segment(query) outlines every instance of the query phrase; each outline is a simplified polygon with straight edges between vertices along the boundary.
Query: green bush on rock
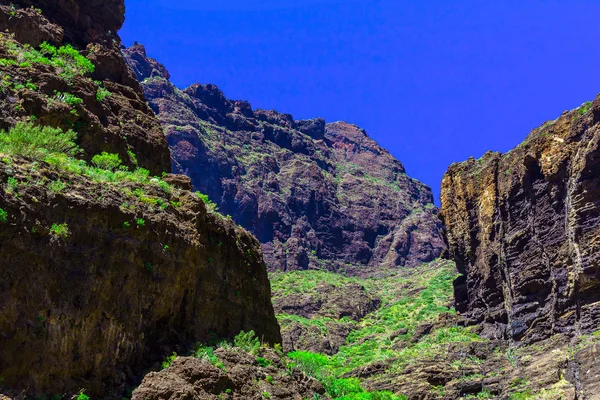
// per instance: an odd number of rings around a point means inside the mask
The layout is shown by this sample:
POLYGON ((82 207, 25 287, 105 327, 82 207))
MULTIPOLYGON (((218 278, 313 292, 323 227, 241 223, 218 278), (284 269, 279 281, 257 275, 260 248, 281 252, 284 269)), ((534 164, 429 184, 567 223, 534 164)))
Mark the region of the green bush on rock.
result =
POLYGON ((39 161, 52 154, 64 154, 70 156, 76 155, 79 150, 75 142, 77 134, 71 130, 65 132, 59 128, 54 128, 47 126, 37 126, 31 123, 19 122, 12 128, 7 131, 0 131, 0 152, 16 156, 24 156, 39 161))

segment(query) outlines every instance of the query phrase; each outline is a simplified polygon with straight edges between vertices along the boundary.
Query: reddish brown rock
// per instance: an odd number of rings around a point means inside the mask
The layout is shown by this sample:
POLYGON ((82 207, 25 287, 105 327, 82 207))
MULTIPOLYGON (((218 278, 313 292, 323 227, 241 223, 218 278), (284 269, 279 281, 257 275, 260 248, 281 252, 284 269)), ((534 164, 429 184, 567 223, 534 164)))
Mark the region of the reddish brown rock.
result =
POLYGON ((321 119, 298 121, 290 115, 267 110, 253 110, 248 102, 228 100, 216 86, 195 84, 181 91, 168 81, 168 72, 154 60, 147 57, 141 44, 123 51, 138 78, 142 80, 146 97, 165 128, 172 155, 173 170, 191 177, 194 188, 208 194, 224 214, 230 214, 234 220, 256 235, 261 244, 270 270, 291 270, 319 268, 356 274, 368 274, 383 268, 409 267, 433 260, 445 249, 431 191, 428 187, 406 175, 403 165, 356 126, 342 122, 327 124, 321 119))
POLYGON ((442 218, 446 225, 450 254, 463 276, 455 282, 456 307, 472 323, 484 324, 484 329, 489 335, 527 342, 536 341, 557 333, 573 335, 596 331, 600 323, 600 100, 596 99, 532 131, 522 144, 506 154, 488 152, 480 159, 452 165, 444 177, 442 185, 442 218))

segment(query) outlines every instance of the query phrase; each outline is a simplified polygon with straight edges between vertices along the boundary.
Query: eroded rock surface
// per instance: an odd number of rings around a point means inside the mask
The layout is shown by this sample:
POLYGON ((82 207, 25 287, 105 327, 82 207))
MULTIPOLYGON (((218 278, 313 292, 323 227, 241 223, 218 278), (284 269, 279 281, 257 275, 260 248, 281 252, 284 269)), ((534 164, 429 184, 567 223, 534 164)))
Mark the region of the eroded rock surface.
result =
POLYGON ((342 122, 327 124, 321 119, 295 121, 291 115, 265 110, 253 110, 248 102, 228 100, 216 86, 195 84, 181 91, 170 83, 166 69, 154 60, 147 57, 143 46, 136 44, 124 52, 143 87, 146 97, 165 128, 172 155, 173 170, 190 176, 196 189, 208 194, 224 214, 230 214, 234 220, 257 236, 261 244, 270 270, 292 270, 318 268, 353 273, 368 274, 379 269, 418 265, 435 259, 445 247, 431 192, 427 186, 407 176, 403 165, 368 136, 365 131, 354 125, 342 122))
POLYGON ((596 99, 593 103, 587 103, 534 130, 520 146, 505 154, 488 152, 480 159, 452 165, 444 177, 442 185, 442 217, 446 225, 450 253, 463 277, 459 278, 455 284, 457 310, 465 314, 471 323, 484 324, 485 336, 532 342, 560 333, 575 335, 594 332, 600 323, 600 100, 596 99))
POLYGON ((208 360, 189 357, 178 357, 170 367, 160 372, 148 374, 133 394, 132 400, 187 399, 191 400, 244 399, 292 399, 319 398, 325 391, 322 385, 314 379, 308 377, 297 369, 287 367, 285 360, 273 350, 260 349, 260 359, 239 349, 219 349, 215 350, 216 360, 222 364, 221 368, 212 364, 208 360))
POLYGON ((204 203, 192 192, 173 188, 167 193, 157 184, 93 182, 87 177, 61 173, 43 164, 34 170, 29 162, 14 159, 0 162, 0 208, 6 212, 6 222, 0 224, 0 251, 3 256, 0 283, 0 367, 4 385, 15 390, 24 389, 33 394, 76 393, 83 388, 90 395, 117 395, 145 369, 160 361, 172 351, 181 351, 197 342, 206 342, 215 337, 233 337, 242 330, 254 330, 263 341, 272 343, 281 341, 270 298, 270 287, 259 243, 254 237, 225 218, 207 212, 204 203), (66 186, 57 192, 47 188, 59 179, 66 186), (175 204, 163 210, 148 199, 162 199, 160 204, 175 204), (66 232, 55 229, 55 225, 65 226, 66 232), (132 193, 142 190, 142 200, 132 193), (13 184, 7 184, 8 178, 14 179, 13 184))

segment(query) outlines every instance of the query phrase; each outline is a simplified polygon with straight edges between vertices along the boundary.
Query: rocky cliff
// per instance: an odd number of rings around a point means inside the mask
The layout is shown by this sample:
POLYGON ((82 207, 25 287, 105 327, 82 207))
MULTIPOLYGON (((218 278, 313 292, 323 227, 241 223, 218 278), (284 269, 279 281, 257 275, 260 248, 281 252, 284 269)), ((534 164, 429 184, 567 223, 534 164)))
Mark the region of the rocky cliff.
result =
POLYGON ((465 314, 470 322, 483 324, 485 335, 527 342, 536 341, 558 333, 572 335, 589 333, 597 329, 600 318, 600 100, 596 99, 532 131, 523 143, 506 154, 488 152, 480 159, 452 165, 444 177, 442 185, 442 218, 446 225, 450 253, 462 275, 455 283, 456 309, 465 314))
POLYGON ((141 82, 150 105, 164 126, 171 151, 174 171, 190 176, 195 188, 208 194, 224 214, 230 214, 234 220, 256 235, 262 245, 269 268, 273 270, 291 270, 317 268, 354 273, 366 273, 382 268, 417 265, 435 259, 445 247, 430 188, 406 175, 403 165, 356 126, 342 122, 327 124, 322 119, 294 120, 291 115, 273 111, 253 110, 248 102, 228 100, 216 86, 195 84, 182 91, 169 82, 169 75, 164 66, 147 57, 143 46, 137 44, 123 51, 137 77, 141 82))
POLYGON ((186 177, 166 174, 170 169, 169 151, 159 122, 146 104, 139 84, 120 55, 120 41, 114 32, 123 23, 123 1, 47 1, 0 3, 0 157, 0 392, 21 396, 65 396, 84 392, 97 398, 120 398, 126 385, 140 378, 143 371, 159 364, 171 351, 184 351, 198 341, 234 336, 241 330, 254 330, 265 343, 281 342, 270 298, 270 287, 259 243, 253 236, 207 207, 201 196, 191 192, 191 184, 186 177), (74 152, 75 143, 66 143, 71 128, 81 152, 74 152), (102 152, 111 153, 92 160, 102 152))
POLYGON ((123 24, 124 1, 54 1, 20 1, 0 2, 0 69, 2 76, 0 91, 0 129, 5 129, 24 119, 33 118, 41 124, 77 130, 80 145, 88 159, 104 151, 119 154, 126 165, 144 167, 154 174, 170 171, 169 150, 161 127, 146 103, 138 83, 120 54, 120 40, 114 32, 123 24))

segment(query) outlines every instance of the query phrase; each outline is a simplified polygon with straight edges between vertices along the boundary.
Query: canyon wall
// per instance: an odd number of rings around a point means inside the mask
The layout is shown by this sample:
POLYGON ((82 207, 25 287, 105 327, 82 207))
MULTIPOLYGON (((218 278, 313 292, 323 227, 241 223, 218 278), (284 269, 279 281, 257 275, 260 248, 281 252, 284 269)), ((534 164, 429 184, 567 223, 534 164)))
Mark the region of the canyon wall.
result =
POLYGON ((600 99, 568 112, 532 131, 523 143, 506 154, 488 152, 479 160, 472 159, 451 166, 443 178, 441 216, 446 225, 449 251, 462 275, 455 283, 456 308, 472 323, 483 324, 483 335, 532 342, 560 333, 574 335, 592 333, 600 324, 600 99))

